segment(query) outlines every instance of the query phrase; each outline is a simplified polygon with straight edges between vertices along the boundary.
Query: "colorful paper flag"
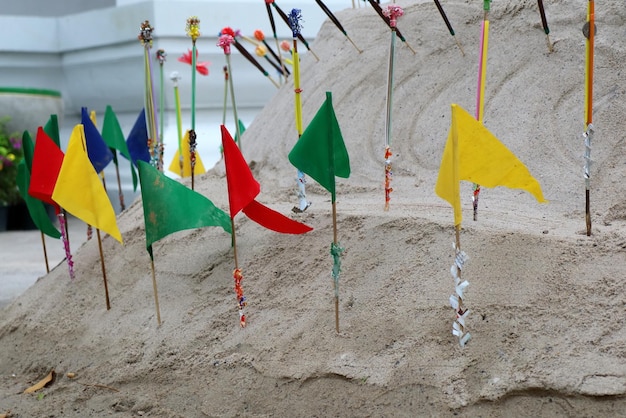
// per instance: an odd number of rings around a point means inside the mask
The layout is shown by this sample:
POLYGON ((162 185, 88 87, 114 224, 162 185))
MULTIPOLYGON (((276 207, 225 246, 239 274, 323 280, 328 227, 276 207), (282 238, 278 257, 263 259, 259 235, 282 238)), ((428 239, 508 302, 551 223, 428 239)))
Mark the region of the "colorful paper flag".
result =
POLYGON ((216 207, 209 199, 174 180, 169 178, 148 163, 139 160, 138 165, 143 205, 146 236, 146 248, 152 258, 152 244, 170 234, 182 230, 213 226, 222 227, 227 233, 232 233, 230 218, 224 211, 216 207))
POLYGON ((32 164, 34 155, 34 143, 30 134, 26 129, 22 136, 22 147, 24 159, 26 165, 30 173, 32 168, 32 164))
POLYGON ((61 237, 61 233, 55 227, 50 218, 43 202, 29 195, 28 191, 30 180, 30 174, 25 160, 22 160, 18 165, 17 182, 20 193, 26 204, 31 218, 38 229, 45 234, 53 238, 58 239, 61 237))
POLYGON ((521 161, 485 127, 458 105, 452 103, 452 117, 451 126, 446 144, 444 149, 435 190, 439 196, 450 203, 454 210, 455 225, 460 225, 462 218, 460 199, 460 180, 470 181, 488 187, 504 186, 509 188, 525 190, 531 194, 540 202, 546 202, 543 196, 540 185, 521 161))
MULTIPOLYGON (((180 172, 180 155, 179 150, 176 151, 169 168, 170 171, 182 177, 187 177, 191 176, 191 159, 190 154, 189 131, 186 131, 181 142, 181 148, 183 156, 183 173, 180 172)), ((195 156, 194 174, 201 174, 206 172, 206 170, 197 151, 196 150, 195 156)))
POLYGON ((56 202, 52 198, 52 194, 64 159, 64 155, 62 151, 44 131, 42 127, 39 127, 37 133, 33 156, 30 184, 29 183, 28 194, 44 202, 57 206, 56 202))
POLYGON ((146 122, 145 108, 143 108, 137 118, 135 123, 128 136, 126 142, 132 162, 137 167, 137 161, 151 162, 151 158, 148 143, 148 134, 146 122))
POLYGON ((86 146, 89 159, 97 173, 100 173, 113 159, 113 154, 104 141, 100 133, 91 118, 86 107, 81 108, 81 122, 84 128, 84 133, 86 141, 86 146))
POLYGON ((100 178, 88 156, 86 148, 86 140, 83 125, 78 123, 74 128, 70 137, 66 154, 53 191, 52 198, 55 202, 72 214, 86 223, 109 234, 122 244, 122 237, 117 225, 115 213, 112 205, 100 178))
MULTIPOLYGON (((120 151, 120 154, 130 161, 131 157, 120 125, 116 115, 110 105, 107 105, 103 122, 102 133, 102 138, 111 150, 120 151)), ((132 163, 130 165, 133 182, 133 190, 136 190, 138 182, 137 176, 132 163)), ((118 164, 117 157, 115 152, 113 152, 113 160, 116 167, 118 164)))
POLYGON ((333 203, 336 199, 335 186, 335 176, 348 178, 350 174, 350 166, 348 154, 332 104, 331 92, 326 92, 326 99, 288 156, 290 162, 297 168, 311 177, 331 193, 333 203))
POLYGON ((230 217, 234 218, 236 214, 242 211, 254 221, 267 228, 280 233, 300 234, 312 231, 311 227, 291 219, 255 201, 255 197, 260 193, 260 185, 254 178, 250 169, 239 149, 225 126, 221 124, 222 140, 229 198, 230 217))
POLYGON ((61 147, 60 142, 60 136, 59 131, 58 118, 56 114, 51 114, 48 121, 43 129, 46 133, 59 148, 61 147))

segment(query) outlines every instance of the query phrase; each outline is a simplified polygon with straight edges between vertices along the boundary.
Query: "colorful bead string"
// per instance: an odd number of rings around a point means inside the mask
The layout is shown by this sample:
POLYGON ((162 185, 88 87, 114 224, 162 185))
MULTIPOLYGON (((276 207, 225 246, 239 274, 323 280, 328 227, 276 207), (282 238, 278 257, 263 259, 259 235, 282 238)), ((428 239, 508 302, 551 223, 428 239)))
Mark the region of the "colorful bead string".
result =
POLYGON ((248 304, 246 298, 243 293, 243 288, 241 284, 243 277, 241 270, 242 269, 236 268, 233 273, 235 284, 234 288, 236 293, 238 305, 240 321, 240 325, 242 328, 246 328, 246 316, 243 311, 244 307, 248 304))
POLYGON ((393 189, 390 185, 393 176, 392 169, 391 159, 392 153, 389 146, 386 146, 385 151, 385 156, 384 154, 385 162, 384 166, 385 172, 385 205, 384 210, 386 211, 389 209, 390 195, 393 189))

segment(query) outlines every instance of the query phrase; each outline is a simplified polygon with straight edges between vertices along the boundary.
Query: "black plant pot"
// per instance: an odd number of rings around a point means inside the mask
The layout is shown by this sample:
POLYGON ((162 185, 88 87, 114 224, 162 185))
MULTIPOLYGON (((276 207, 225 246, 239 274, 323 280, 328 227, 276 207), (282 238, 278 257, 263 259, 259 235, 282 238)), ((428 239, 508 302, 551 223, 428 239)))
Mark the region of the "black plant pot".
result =
POLYGON ((32 230, 37 228, 30 216, 26 203, 22 201, 14 205, 8 206, 7 219, 7 230, 32 230))

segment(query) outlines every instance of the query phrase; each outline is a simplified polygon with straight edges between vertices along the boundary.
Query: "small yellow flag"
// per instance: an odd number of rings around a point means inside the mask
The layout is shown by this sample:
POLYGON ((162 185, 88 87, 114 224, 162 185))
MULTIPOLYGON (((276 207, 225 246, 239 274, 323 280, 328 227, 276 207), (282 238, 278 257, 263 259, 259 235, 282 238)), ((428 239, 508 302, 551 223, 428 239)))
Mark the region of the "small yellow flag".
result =
POLYGON ((70 213, 86 223, 107 233, 117 240, 122 244, 122 237, 117 225, 115 212, 102 182, 89 159, 86 150, 84 128, 82 124, 78 124, 74 128, 70 137, 67 150, 51 198, 70 213))
POLYGON ((521 161, 487 129, 460 106, 452 104, 452 115, 451 126, 443 154, 435 190, 439 196, 450 203, 454 210, 455 226, 461 223, 462 217, 460 199, 460 181, 465 180, 487 187, 505 186, 509 188, 525 190, 530 193, 540 202, 546 202, 543 196, 540 185, 521 161))
MULTIPOLYGON (((181 147, 183 156, 183 173, 180 172, 180 154, 178 150, 176 151, 168 170, 183 177, 191 177, 191 171, 190 150, 189 141, 189 132, 187 130, 181 143, 181 147)), ((194 170, 194 175, 204 174, 206 171, 201 160, 198 152, 196 150, 195 158, 196 158, 194 170)))

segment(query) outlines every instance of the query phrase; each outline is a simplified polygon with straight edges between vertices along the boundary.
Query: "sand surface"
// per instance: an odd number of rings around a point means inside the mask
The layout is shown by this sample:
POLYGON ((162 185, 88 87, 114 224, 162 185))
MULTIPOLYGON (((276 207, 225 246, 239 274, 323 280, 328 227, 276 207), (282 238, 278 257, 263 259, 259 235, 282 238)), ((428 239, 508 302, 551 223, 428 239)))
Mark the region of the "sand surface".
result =
MULTIPOLYGON (((452 416, 479 417, 626 416, 626 246, 625 45, 626 11, 621 0, 597 2, 593 113, 596 130, 591 156, 591 236, 586 235, 583 160, 585 41, 581 28, 586 20, 587 1, 556 0, 545 3, 554 51, 549 53, 536 2, 529 0, 501 0, 492 4, 483 124, 514 152, 540 183, 548 204, 538 204, 528 192, 504 188, 482 189, 477 222, 471 216, 471 184, 461 184, 464 219, 459 240, 469 259, 462 276, 470 282, 465 298, 472 340, 462 349, 451 331, 455 314, 447 301, 454 288, 452 276, 454 229, 451 207, 433 192, 450 123, 450 105, 455 102, 474 115, 482 14, 482 1, 447 1, 443 3, 465 55, 450 35, 432 1, 399 1, 406 11, 397 24, 415 54, 403 42, 396 42, 392 115, 393 189, 389 211, 384 211, 383 160, 390 31, 371 8, 348 9, 336 14, 362 54, 328 20, 311 46, 320 59, 304 53, 301 66, 303 119, 305 128, 330 91, 351 162, 352 176, 337 181, 337 226, 339 242, 344 249, 339 294, 340 333, 336 333, 330 247, 333 237, 330 194, 312 180, 306 187, 312 205, 303 215, 290 213, 296 203, 295 170, 286 157, 296 141, 293 82, 282 87, 246 131, 242 139, 243 152, 262 188, 257 200, 315 228, 306 235, 282 235, 262 228, 240 213, 235 219, 238 256, 247 300, 248 327, 240 329, 233 285, 233 252, 229 235, 217 227, 177 232, 153 245, 162 324, 157 325, 149 256, 146 250, 141 200, 136 201, 117 218, 125 246, 106 235, 103 240, 111 310, 106 310, 98 243, 94 239, 73 250, 77 277, 71 282, 64 262, 0 312, 0 412, 15 417, 211 417, 452 416), (53 369, 58 373, 55 383, 33 394, 21 393, 53 369)), ((226 211, 228 204, 223 162, 196 180, 196 189, 226 211)))

